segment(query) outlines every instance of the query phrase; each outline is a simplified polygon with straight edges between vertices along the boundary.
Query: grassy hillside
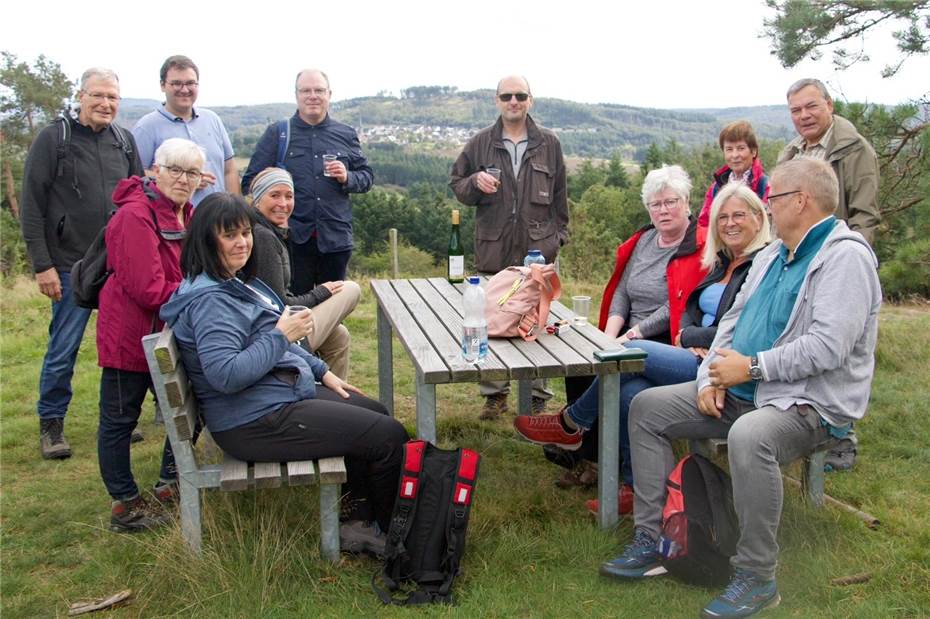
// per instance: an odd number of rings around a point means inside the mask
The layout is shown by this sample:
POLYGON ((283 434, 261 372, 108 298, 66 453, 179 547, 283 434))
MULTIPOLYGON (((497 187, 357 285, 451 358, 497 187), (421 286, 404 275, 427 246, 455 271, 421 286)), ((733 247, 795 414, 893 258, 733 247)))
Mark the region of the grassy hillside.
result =
MULTIPOLYGON (((177 526, 135 537, 107 531, 109 500, 100 481, 95 452, 98 380, 93 325, 84 339, 75 381, 75 397, 66 427, 75 455, 66 462, 40 460, 34 402, 49 307, 28 280, 6 281, 0 303, 2 314, 2 514, 0 612, 5 619, 65 616, 69 602, 134 589, 132 604, 107 613, 106 617, 410 617, 410 610, 382 607, 368 585, 378 563, 348 556, 336 567, 319 560, 315 490, 299 488, 229 494, 205 493, 205 553, 200 559, 188 555, 177 526)), ((925 306, 886 307, 882 310, 878 363, 869 416, 859 425, 860 459, 855 471, 827 476, 827 493, 881 518, 877 531, 836 509, 812 510, 789 488, 779 539, 782 548, 778 580, 784 603, 765 617, 926 617, 930 596, 930 427, 926 422, 927 370, 930 365, 930 312, 925 306), (830 585, 831 578, 864 572, 870 581, 846 587, 830 585)), ((614 556, 632 533, 628 518, 613 532, 598 531, 582 506, 591 493, 558 490, 552 483, 559 471, 545 461, 538 447, 516 440, 507 420, 487 424, 476 419, 482 403, 473 384, 438 388, 438 436, 442 446, 468 446, 484 456, 461 577, 456 582, 457 606, 414 610, 423 617, 692 617, 716 593, 663 579, 624 584, 597 576, 598 563, 614 556)), ((351 380, 370 393, 376 393, 375 307, 369 292, 347 323, 353 335, 351 380)), ((141 487, 149 487, 155 481, 163 429, 153 424, 150 404, 142 417, 146 441, 133 447, 133 468, 141 487)), ((413 370, 401 346, 394 345, 396 412, 410 430, 414 420, 413 370)), ((566 281, 563 294, 596 293, 600 284, 566 281)), ((418 267, 401 264, 407 274, 418 267)))

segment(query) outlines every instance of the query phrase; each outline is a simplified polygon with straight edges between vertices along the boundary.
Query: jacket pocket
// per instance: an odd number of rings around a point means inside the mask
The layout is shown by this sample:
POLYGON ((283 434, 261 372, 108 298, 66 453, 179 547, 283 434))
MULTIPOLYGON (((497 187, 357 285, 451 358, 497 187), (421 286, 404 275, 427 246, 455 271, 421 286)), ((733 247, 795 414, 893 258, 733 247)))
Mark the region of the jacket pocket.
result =
POLYGON ((551 204, 552 178, 548 166, 542 163, 530 162, 531 168, 530 172, 531 176, 530 181, 530 202, 535 205, 540 205, 547 206, 551 204))

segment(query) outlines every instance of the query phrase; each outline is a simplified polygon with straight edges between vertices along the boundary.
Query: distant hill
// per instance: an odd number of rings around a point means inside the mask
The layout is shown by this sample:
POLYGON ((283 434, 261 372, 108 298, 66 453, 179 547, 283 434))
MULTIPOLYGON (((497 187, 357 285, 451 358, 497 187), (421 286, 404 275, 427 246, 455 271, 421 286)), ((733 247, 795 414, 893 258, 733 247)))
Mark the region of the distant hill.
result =
MULTIPOLYGON (((693 146, 715 142, 721 126, 733 120, 744 119, 752 123, 759 137, 772 140, 787 140, 794 134, 786 107, 782 105, 707 109, 653 109, 614 104, 587 104, 552 98, 537 98, 532 113, 537 121, 559 133, 566 154, 587 157, 607 157, 619 150, 626 159, 640 160, 650 144, 675 139, 680 145, 693 146)), ((453 153, 477 130, 493 122, 497 115, 491 90, 459 92, 449 87, 416 87, 403 91, 403 97, 376 96, 356 98, 333 103, 333 116, 357 128, 365 142, 401 145, 416 150, 427 149, 453 153)), ((257 140, 270 122, 293 115, 295 103, 271 103, 269 104, 211 108, 222 117, 239 156, 249 156, 257 140)), ((119 119, 121 124, 129 126, 160 103, 154 100, 126 98, 122 102, 119 119)))

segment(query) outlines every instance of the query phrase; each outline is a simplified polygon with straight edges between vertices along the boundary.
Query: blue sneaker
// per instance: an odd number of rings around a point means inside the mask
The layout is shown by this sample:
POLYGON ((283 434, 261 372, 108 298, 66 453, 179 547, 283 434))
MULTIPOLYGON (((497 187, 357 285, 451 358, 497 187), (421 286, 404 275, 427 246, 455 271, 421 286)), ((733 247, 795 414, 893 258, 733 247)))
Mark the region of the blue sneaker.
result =
POLYGON ((607 576, 622 578, 636 579, 664 574, 668 572, 661 564, 656 541, 643 529, 637 528, 634 532, 634 537, 631 543, 626 547, 621 555, 612 560, 601 564, 600 573, 607 576))
POLYGON ((738 569, 724 592, 705 606, 701 613, 702 618, 715 618, 719 617, 734 618, 748 617, 768 608, 776 607, 780 602, 775 580, 763 580, 752 572, 738 569))

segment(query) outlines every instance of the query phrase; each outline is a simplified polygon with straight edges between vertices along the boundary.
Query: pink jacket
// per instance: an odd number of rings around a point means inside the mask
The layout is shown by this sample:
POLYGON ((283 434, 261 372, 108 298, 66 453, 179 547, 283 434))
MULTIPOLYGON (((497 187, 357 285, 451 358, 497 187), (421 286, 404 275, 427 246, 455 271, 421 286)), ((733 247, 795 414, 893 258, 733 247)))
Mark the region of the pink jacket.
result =
MULTIPOLYGON (((98 362, 100 366, 136 372, 147 372, 148 368, 141 343, 142 337, 163 327, 158 315, 159 308, 181 283, 180 256, 182 241, 164 239, 156 229, 152 216, 153 210, 162 233, 181 232, 185 229, 177 219, 177 206, 158 190, 153 179, 130 177, 119 182, 113 194, 113 202, 119 208, 108 223, 105 236, 107 248, 107 266, 111 273, 100 294, 97 334, 98 362)), ((184 221, 189 221, 192 206, 188 202, 184 207, 184 221)))

